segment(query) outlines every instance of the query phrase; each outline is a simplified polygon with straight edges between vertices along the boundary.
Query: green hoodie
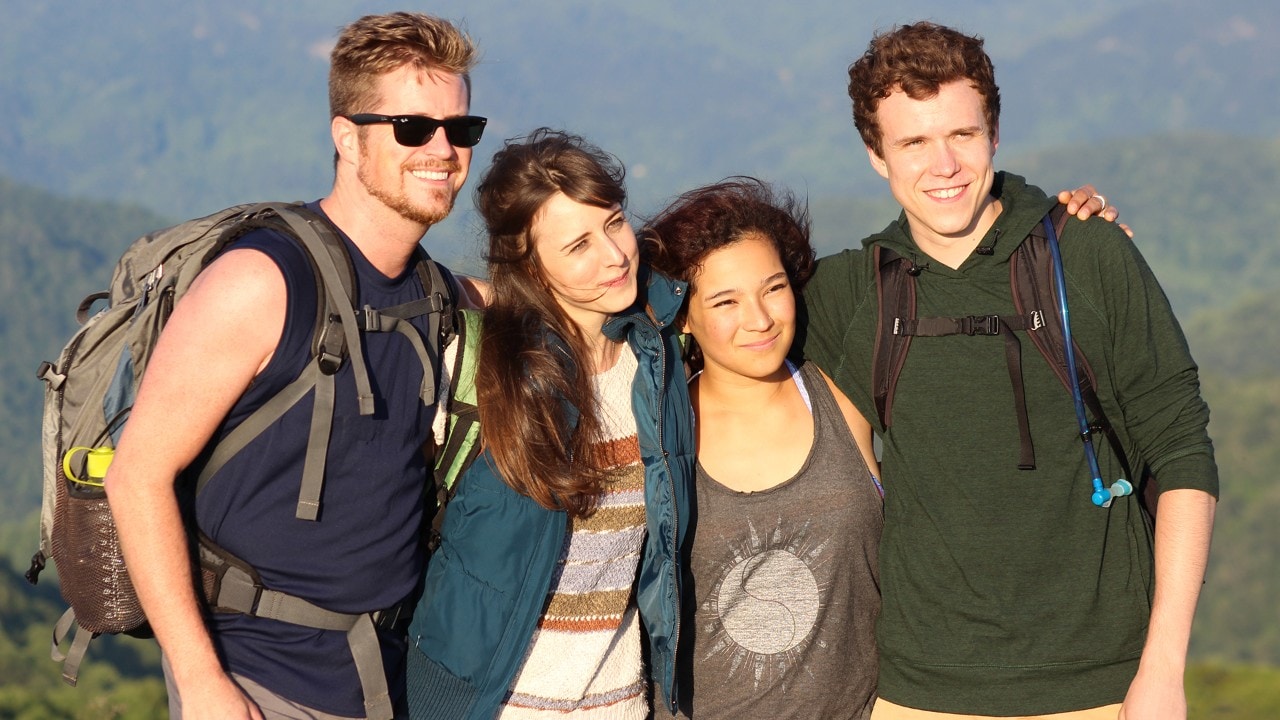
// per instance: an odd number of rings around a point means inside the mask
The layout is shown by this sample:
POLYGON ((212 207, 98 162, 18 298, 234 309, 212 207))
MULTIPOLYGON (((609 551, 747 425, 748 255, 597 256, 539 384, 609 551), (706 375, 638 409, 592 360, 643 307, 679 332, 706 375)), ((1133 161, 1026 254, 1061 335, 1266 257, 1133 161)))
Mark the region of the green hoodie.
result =
MULTIPOLYGON (((900 705, 945 712, 997 715, 1064 712, 1123 701, 1143 648, 1153 585, 1152 537, 1136 499, 1127 496, 1103 510, 1090 503, 1091 479, 1077 430, 1073 401, 1029 339, 1020 331, 1026 398, 1037 468, 1018 470, 1019 437, 1003 339, 998 336, 915 338, 898 382, 891 429, 876 428, 883 441, 885 524, 880 554, 883 607, 878 627, 881 696, 900 705)), ((1134 465, 1149 464, 1164 490, 1191 487, 1217 495, 1217 476, 1195 364, 1166 297, 1137 249, 1113 223, 1071 220, 1061 236, 1073 333, 1097 375, 1098 394, 1134 465)), ((823 259, 803 295, 809 315, 803 353, 823 367, 874 424, 870 369, 878 314, 871 246, 889 246, 926 269, 916 278, 918 316, 1013 315, 1008 258, 1056 201, 1015 175, 999 173, 992 191, 1003 210, 980 244, 994 249, 991 255, 972 253, 957 270, 930 259, 912 241, 905 215, 856 249, 823 259)), ((1097 443, 1105 483, 1120 476, 1119 464, 1106 442, 1097 443)))

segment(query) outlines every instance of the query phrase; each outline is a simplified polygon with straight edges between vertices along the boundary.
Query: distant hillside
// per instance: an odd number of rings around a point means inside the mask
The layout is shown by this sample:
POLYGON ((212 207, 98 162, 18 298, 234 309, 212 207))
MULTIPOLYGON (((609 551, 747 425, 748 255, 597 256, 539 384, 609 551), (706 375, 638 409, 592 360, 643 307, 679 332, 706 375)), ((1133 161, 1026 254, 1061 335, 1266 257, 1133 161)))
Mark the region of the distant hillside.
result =
POLYGON ((49 640, 53 625, 63 608, 52 582, 44 582, 34 589, 6 566, 0 565, 0 678, 0 717, 37 720, 61 718, 81 720, 152 720, 166 716, 167 706, 164 684, 159 673, 159 654, 154 642, 123 638, 99 638, 91 643, 76 687, 67 686, 60 677, 61 667, 49 659, 49 640))
MULTIPOLYGON (((1004 112, 1001 129, 1019 150, 1028 146, 1051 146, 1172 132, 1207 131, 1220 134, 1273 137, 1280 133, 1280 46, 1273 39, 1280 22, 1280 5, 1261 0, 1212 3, 1195 0, 1117 5, 1107 17, 1086 23, 1063 22, 1050 36, 1038 38, 1029 32, 1025 50, 1010 58, 995 58, 1002 96, 1015 103, 1004 112)), ((1043 16, 1045 8, 1026 5, 1027 13, 1043 16)))
POLYGON ((1244 293, 1235 303, 1204 308, 1184 325, 1201 367, 1203 390, 1212 410, 1210 428, 1222 477, 1222 496, 1206 586, 1197 621, 1205 628, 1193 636, 1193 650, 1199 657, 1240 660, 1280 665, 1280 625, 1276 599, 1280 596, 1280 575, 1277 571, 1277 559, 1280 555, 1280 486, 1273 480, 1280 460, 1280 330, 1265 320, 1280 311, 1280 289, 1244 293))
MULTIPOLYGON (((75 307, 90 292, 106 289, 115 260, 131 240, 148 230, 169 224, 140 207, 63 198, 0 177, 0 306, 11 310, 0 314, 0 408, 0 446, 6 454, 8 471, 0 479, 0 524, 19 519, 39 503, 39 416, 45 385, 35 377, 40 361, 54 360, 75 326, 75 307)), ((23 549, 29 554, 35 545, 23 549)))
MULTIPOLYGON (((465 23, 485 53, 474 75, 474 110, 491 118, 488 134, 475 153, 478 172, 504 139, 544 124, 578 130, 620 156, 629 166, 635 208, 643 213, 682 189, 732 174, 749 173, 787 183, 815 197, 860 194, 875 186, 849 119, 845 70, 877 29, 924 17, 946 22, 987 37, 1004 93, 1002 140, 1009 151, 1161 132, 1197 130, 1267 138, 1280 131, 1280 44, 1271 41, 1280 9, 1262 0, 1209 4, 1188 0, 1086 0, 1052 10, 1017 0, 998 0, 977 6, 937 0, 903 0, 890 6, 871 0, 813 0, 798 11, 790 5, 751 0, 729 4, 646 0, 607 5, 583 0, 531 4, 489 0, 441 0, 430 10, 465 23)), ((382 3, 315 0, 305 6, 244 0, 174 3, 158 0, 35 0, 6 4, 0 38, 0 103, 9 113, 0 128, 0 174, 70 195, 108 198, 142 205, 167 216, 183 217, 255 199, 311 199, 325 192, 331 179, 325 83, 328 51, 338 27, 365 12, 386 10, 382 3)), ((463 215, 436 230, 431 248, 466 246, 473 236, 463 215)))
POLYGON ((1280 205, 1275 202, 1272 190, 1280 181, 1280 140, 1254 141, 1201 133, 1115 139, 1085 148, 1064 148, 1006 159, 1001 164, 1048 187, 1073 187, 1081 182, 1091 181, 1121 207, 1124 220, 1136 228, 1136 242, 1157 274, 1184 319, 1189 312, 1235 300, 1240 294, 1274 288, 1280 267, 1280 244, 1274 241, 1280 222, 1280 205))

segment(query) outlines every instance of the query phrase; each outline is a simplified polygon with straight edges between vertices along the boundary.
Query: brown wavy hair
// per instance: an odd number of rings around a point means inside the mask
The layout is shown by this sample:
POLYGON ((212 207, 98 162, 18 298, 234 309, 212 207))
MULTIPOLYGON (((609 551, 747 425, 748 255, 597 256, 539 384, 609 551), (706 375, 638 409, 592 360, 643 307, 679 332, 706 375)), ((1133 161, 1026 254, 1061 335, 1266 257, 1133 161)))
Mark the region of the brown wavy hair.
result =
POLYGON ((863 141, 878 157, 883 157, 881 131, 875 115, 879 102, 899 89, 915 100, 929 99, 937 95, 942 84, 967 79, 983 98, 985 119, 992 134, 999 130, 1000 97, 992 62, 984 51, 982 38, 966 35, 949 27, 923 21, 875 34, 864 55, 850 65, 848 91, 852 104, 853 119, 863 141))
MULTIPOLYGON (((738 176, 684 193, 653 219, 641 233, 641 248, 646 261, 655 269, 671 277, 688 282, 692 287, 706 257, 714 251, 735 244, 751 234, 757 234, 767 239, 777 251, 793 291, 798 293, 813 275, 815 264, 815 253, 810 241, 810 221, 807 204, 788 191, 775 189, 763 181, 750 177, 738 176)), ((686 361, 694 372, 702 368, 702 356, 696 342, 690 336, 686 346, 686 361)))
POLYGON ((559 192, 578 202, 604 208, 625 205, 624 169, 618 160, 579 137, 543 127, 522 138, 510 139, 495 156, 476 189, 476 206, 488 232, 487 263, 493 290, 485 314, 476 382, 481 421, 481 440, 490 452, 506 484, 548 509, 565 510, 574 516, 589 515, 595 508, 605 478, 600 412, 591 381, 586 339, 557 303, 544 278, 530 233, 536 216, 547 200, 559 192), (576 424, 566 413, 577 411, 576 424))
POLYGON ((441 71, 460 75, 470 92, 470 71, 478 61, 478 52, 470 37, 446 20, 421 13, 395 12, 387 14, 363 16, 343 29, 331 53, 329 77, 330 118, 367 111, 376 101, 375 90, 378 77, 408 64, 424 71, 441 71))

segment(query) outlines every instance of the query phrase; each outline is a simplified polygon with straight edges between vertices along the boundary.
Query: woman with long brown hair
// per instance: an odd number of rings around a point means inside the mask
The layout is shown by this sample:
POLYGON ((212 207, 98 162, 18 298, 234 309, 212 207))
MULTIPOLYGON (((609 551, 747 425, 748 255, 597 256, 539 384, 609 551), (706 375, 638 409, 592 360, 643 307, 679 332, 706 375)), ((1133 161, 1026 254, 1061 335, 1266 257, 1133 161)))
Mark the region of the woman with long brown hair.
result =
POLYGON ((674 321, 685 287, 651 271, 640 262, 638 243, 624 213, 623 169, 615 159, 577 137, 544 129, 505 144, 477 188, 477 206, 488 230, 491 295, 484 317, 477 381, 483 452, 457 483, 410 631, 408 680, 411 715, 424 718, 573 717, 647 718, 651 697, 673 703, 680 602, 678 549, 683 541, 693 469, 692 422, 674 321))

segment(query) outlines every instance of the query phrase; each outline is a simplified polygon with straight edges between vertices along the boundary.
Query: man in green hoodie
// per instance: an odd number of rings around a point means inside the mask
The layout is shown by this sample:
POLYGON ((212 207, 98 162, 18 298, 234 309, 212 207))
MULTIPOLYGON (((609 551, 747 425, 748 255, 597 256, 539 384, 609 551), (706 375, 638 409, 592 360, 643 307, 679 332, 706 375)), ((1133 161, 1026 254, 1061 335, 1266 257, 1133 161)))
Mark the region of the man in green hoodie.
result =
MULTIPOLYGON (((1069 220, 1061 236, 1074 339, 1094 368, 1098 395, 1134 466, 1149 468, 1160 481, 1159 520, 1152 531, 1134 494, 1097 508, 1071 396, 1019 330, 1027 422, 1019 422, 1002 338, 998 335, 916 337, 899 376, 888 428, 874 414, 871 367, 879 311, 872 246, 890 247, 910 262, 917 293, 916 317, 1016 316, 1009 279, 1011 253, 1057 202, 1018 176, 993 170, 999 135, 999 90, 981 40, 927 22, 878 35, 849 71, 855 121, 872 163, 904 210, 898 220, 864 242, 867 252, 849 251, 822 260, 804 295, 809 317, 804 349, 866 413, 882 438, 886 512, 880 559, 884 605, 879 622, 880 696, 873 719, 1001 716, 1173 720, 1187 716, 1183 679, 1191 623, 1206 565, 1218 484, 1196 368, 1171 308, 1145 261, 1118 226, 1099 220, 1069 220), (1029 428, 1035 468, 1019 469, 1020 427, 1029 428)), ((1105 441, 1097 447, 1104 479, 1121 477, 1120 462, 1105 441)))

